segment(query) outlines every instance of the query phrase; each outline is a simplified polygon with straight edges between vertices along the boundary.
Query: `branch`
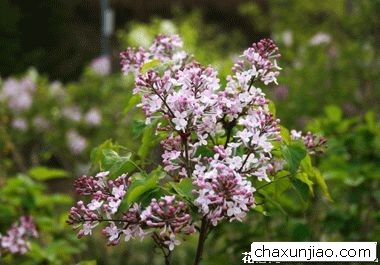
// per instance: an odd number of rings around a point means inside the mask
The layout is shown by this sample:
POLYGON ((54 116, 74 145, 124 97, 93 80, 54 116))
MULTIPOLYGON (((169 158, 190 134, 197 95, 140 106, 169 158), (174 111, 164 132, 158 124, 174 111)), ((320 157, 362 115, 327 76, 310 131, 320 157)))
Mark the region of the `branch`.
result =
POLYGON ((170 261, 171 251, 165 252, 166 251, 164 250, 168 248, 163 244, 161 239, 160 238, 155 231, 152 235, 152 237, 154 241, 158 248, 160 248, 164 256, 165 260, 165 265, 170 265, 170 261))
POLYGON ((201 227, 199 236, 197 249, 194 265, 199 265, 202 258, 203 251, 204 245, 206 239, 208 234, 209 222, 206 217, 205 215, 202 219, 201 227))

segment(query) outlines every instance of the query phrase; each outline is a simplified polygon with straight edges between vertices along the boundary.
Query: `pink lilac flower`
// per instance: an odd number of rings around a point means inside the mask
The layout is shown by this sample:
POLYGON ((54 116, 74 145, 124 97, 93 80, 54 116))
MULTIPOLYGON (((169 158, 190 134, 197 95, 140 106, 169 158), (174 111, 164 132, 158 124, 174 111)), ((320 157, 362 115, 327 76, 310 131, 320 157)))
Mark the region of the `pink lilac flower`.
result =
POLYGON ((191 223, 191 218, 186 204, 182 201, 176 199, 175 196, 164 196, 158 200, 152 199, 150 204, 144 209, 137 203, 132 204, 125 212, 119 213, 120 202, 123 200, 131 183, 131 178, 127 178, 125 174, 120 176, 114 180, 107 179, 109 172, 101 172, 94 176, 83 176, 75 181, 75 185, 77 193, 91 197, 91 201, 87 204, 82 201, 77 202, 76 206, 71 208, 68 224, 73 225, 75 229, 81 228, 78 233, 78 237, 92 234, 92 230, 102 222, 107 222, 106 227, 101 231, 107 238, 110 245, 118 244, 123 235, 126 242, 133 238, 139 238, 143 239, 146 235, 153 233, 155 237, 168 247, 169 250, 173 250, 174 246, 180 244, 176 237, 177 234, 189 234, 195 231, 191 223), (116 202, 116 208, 113 206, 116 202))
POLYGON ((0 101, 5 101, 8 103, 8 107, 12 110, 18 112, 22 112, 28 110, 32 106, 33 100, 33 92, 35 91, 36 87, 33 81, 30 78, 26 77, 21 80, 17 80, 12 78, 8 79, 4 82, 3 86, 0 92, 0 101))
POLYGON ((219 221, 220 221, 227 217, 230 221, 236 220, 234 219, 241 221, 249 210, 254 204, 253 192, 255 191, 250 182, 238 172, 230 168, 226 165, 213 160, 211 163, 210 169, 204 172, 197 174, 193 183, 198 189, 193 192, 198 195, 198 196, 194 203, 200 210, 211 222, 215 227, 219 221))
POLYGON ((120 53, 120 63, 122 67, 122 72, 125 74, 131 73, 129 72, 137 73, 140 68, 148 59, 149 55, 145 50, 144 48, 135 49, 133 48, 129 48, 123 52, 120 53))
POLYGON ((22 118, 15 118, 12 122, 12 127, 18 130, 25 132, 28 128, 28 124, 26 120, 22 118))
POLYGON ((87 146, 87 140, 77 132, 73 130, 69 130, 71 131, 67 132, 66 137, 68 147, 73 154, 78 154, 82 153, 87 146))
MULTIPOLYGON (((275 81, 280 71, 275 59, 280 56, 276 45, 270 40, 266 39, 254 44, 245 51, 233 68, 234 75, 228 77, 225 90, 221 90, 217 73, 212 67, 202 67, 199 63, 194 62, 173 68, 169 65, 170 70, 164 72, 161 76, 158 72, 151 70, 137 76, 134 92, 142 95, 142 101, 140 105, 146 115, 149 122, 152 117, 162 117, 170 122, 167 130, 172 131, 161 143, 164 149, 162 156, 166 171, 173 176, 192 177, 199 188, 193 191, 198 195, 197 204, 203 213, 209 215, 210 220, 216 223, 226 217, 232 220, 240 220, 253 204, 253 197, 247 200, 246 204, 236 205, 224 197, 210 199, 215 191, 202 186, 202 182, 223 181, 237 181, 246 185, 247 194, 252 194, 254 190, 249 188, 250 182, 245 180, 247 176, 252 176, 269 181, 268 173, 272 171, 271 154, 273 147, 272 141, 280 141, 278 121, 269 113, 268 102, 260 88, 256 87, 256 81, 261 81, 266 85, 275 81), (216 135, 222 126, 224 133, 229 134, 228 130, 235 126, 237 130, 227 143, 227 148, 221 147, 214 147, 216 153, 213 159, 204 159, 195 156, 197 148, 208 143, 212 136, 216 135), (206 176, 212 176, 205 181, 203 175, 189 174, 187 160, 205 170, 206 176), (228 180, 219 179, 218 171, 216 165, 220 169, 224 164, 228 180), (236 155, 238 147, 246 150, 245 155, 236 155), (209 201, 216 207, 210 214, 208 206, 209 201), (191 137, 191 132, 195 132, 197 138, 191 137), (222 203, 220 209, 214 200, 222 203), (158 99, 162 101, 157 104, 158 99)), ((236 186, 236 193, 240 192, 240 186, 236 186)))
POLYGON ((39 237, 34 223, 32 217, 28 216, 22 216, 18 223, 13 224, 11 228, 7 231, 5 235, 0 235, 0 254, 4 252, 9 252, 13 254, 19 253, 20 254, 25 254, 29 249, 29 245, 28 238, 33 238, 39 237))
POLYGON ((141 214, 141 219, 144 224, 150 228, 158 229, 158 238, 164 242, 164 244, 168 245, 169 250, 173 250, 175 245, 179 245, 180 243, 176 238, 176 234, 190 234, 196 231, 191 223, 192 219, 188 211, 186 204, 182 201, 178 201, 173 194, 173 196, 165 196, 160 198, 160 200, 152 199, 150 204, 141 214))
MULTIPOLYGON (((141 95, 141 101, 138 105, 146 116, 146 125, 155 120, 161 121, 155 130, 165 135, 161 142, 163 150, 162 158, 167 179, 177 182, 184 178, 191 179, 193 186, 194 204, 204 219, 215 225, 224 220, 233 221, 242 221, 251 208, 255 206, 253 179, 270 181, 270 175, 283 167, 272 154, 276 142, 281 140, 279 122, 269 110, 269 102, 259 86, 276 83, 280 68, 275 60, 280 56, 277 47, 272 40, 266 39, 254 44, 243 53, 233 67, 231 76, 227 77, 225 87, 222 87, 216 70, 210 66, 205 67, 194 61, 190 61, 191 57, 181 50, 182 42, 177 35, 159 35, 149 49, 137 48, 130 48, 121 54, 122 71, 126 74, 132 71, 135 75, 135 87, 132 93, 141 95)), ((107 224, 103 231, 110 245, 118 244, 123 235, 125 241, 150 235, 158 245, 171 251, 180 243, 178 239, 180 235, 186 235, 194 232, 193 221, 186 203, 174 195, 165 195, 158 198, 152 198, 147 206, 136 202, 131 205, 125 205, 124 200, 132 179, 126 180, 124 175, 113 181, 107 178, 108 172, 102 172, 93 177, 82 176, 76 183, 77 192, 90 198, 88 203, 81 201, 71 209, 68 223, 80 228, 78 236, 89 235, 94 227, 103 222, 107 224)))
POLYGON ((50 125, 49 121, 45 118, 41 116, 37 115, 33 120, 33 125, 36 130, 41 132, 47 130, 50 126, 50 125))
POLYGON ((75 106, 71 106, 69 107, 65 107, 62 112, 63 117, 64 117, 70 120, 75 122, 79 122, 82 118, 82 114, 79 108, 80 107, 75 106))
POLYGON ((177 68, 186 60, 188 56, 185 52, 181 50, 182 46, 182 41, 178 35, 169 35, 159 34, 156 38, 151 47, 147 51, 143 48, 130 48, 120 53, 120 62, 123 74, 133 73, 138 74, 140 69, 143 64, 149 61, 158 60, 162 63, 167 63, 172 62, 172 69, 177 68))
POLYGON ((324 137, 313 134, 311 132, 307 132, 304 136, 301 131, 291 130, 291 139, 294 140, 301 140, 304 144, 309 154, 313 155, 319 152, 324 152, 324 149, 327 141, 324 137))
POLYGON ((111 61, 110 57, 106 56, 101 56, 97 58, 96 58, 91 62, 90 66, 93 71, 101 76, 106 76, 110 74, 111 72, 111 61))

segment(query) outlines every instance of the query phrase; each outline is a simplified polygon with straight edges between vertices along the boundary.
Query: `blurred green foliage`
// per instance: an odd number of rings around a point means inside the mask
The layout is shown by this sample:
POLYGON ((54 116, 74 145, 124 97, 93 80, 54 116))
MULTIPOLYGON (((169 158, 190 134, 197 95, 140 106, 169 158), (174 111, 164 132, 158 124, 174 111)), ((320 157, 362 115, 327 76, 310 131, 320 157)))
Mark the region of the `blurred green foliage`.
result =
MULTIPOLYGON (((4 233, 19 216, 26 214, 32 216, 38 228, 39 237, 31 242, 31 249, 25 256, 21 256, 7 254, 1 258, 1 264, 21 264, 29 265, 36 264, 53 264, 55 265, 66 264, 74 262, 74 256, 80 253, 84 250, 84 246, 83 242, 78 241, 65 222, 67 217, 67 208, 73 203, 73 199, 67 194, 55 193, 48 193, 48 187, 45 183, 33 180, 32 178, 24 174, 19 174, 11 178, 7 178, 0 188, 0 232, 4 233)), ((44 169, 44 173, 37 176, 57 176, 57 170, 52 170, 44 169)), ((30 170, 36 172, 36 170, 41 171, 41 168, 30 170)))

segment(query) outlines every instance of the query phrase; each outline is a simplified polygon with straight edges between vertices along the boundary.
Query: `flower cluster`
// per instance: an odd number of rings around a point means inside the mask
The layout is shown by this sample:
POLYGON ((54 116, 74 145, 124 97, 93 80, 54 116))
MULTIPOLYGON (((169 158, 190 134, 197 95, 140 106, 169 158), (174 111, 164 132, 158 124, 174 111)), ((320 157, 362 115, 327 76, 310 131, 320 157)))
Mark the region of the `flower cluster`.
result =
POLYGON ((0 101, 6 101, 8 105, 9 109, 10 109, 16 112, 22 112, 27 110, 31 107, 32 103, 32 97, 33 93, 36 89, 36 86, 32 79, 28 77, 26 77, 21 80, 17 80, 12 78, 7 79, 4 83, 1 91, 0 92, 0 101))
POLYGON ((13 224, 11 228, 10 228, 3 237, 0 233, 0 254, 8 252, 14 254, 18 253, 19 254, 25 254, 29 249, 29 244, 27 240, 30 238, 37 238, 38 234, 34 223, 32 217, 28 216, 22 216, 19 221, 19 224, 13 224))
POLYGON ((249 181, 235 170, 220 162, 214 161, 211 166, 213 168, 206 171, 206 167, 197 168, 194 174, 196 178, 193 183, 199 189, 194 191, 198 196, 194 203, 198 206, 203 214, 206 215, 213 225, 216 226, 218 222, 222 220, 226 217, 231 221, 236 220, 242 221, 249 209, 254 203, 253 193, 254 189, 249 181))
POLYGON ((179 50, 183 44, 181 40, 178 35, 158 35, 155 40, 151 47, 147 50, 141 47, 137 49, 135 48, 130 48, 120 53, 122 71, 125 75, 131 72, 137 74, 141 68, 144 63, 154 60, 158 60, 162 63, 166 63, 170 62, 173 66, 180 65, 188 56, 185 52, 179 50))
MULTIPOLYGON (((134 93, 141 95, 141 103, 137 105, 142 108, 148 125, 153 120, 161 119, 156 129, 165 135, 161 142, 163 149, 162 157, 167 180, 179 182, 187 178, 191 180, 190 196, 196 196, 191 204, 197 207, 202 219, 201 234, 207 233, 209 224, 216 225, 223 220, 235 220, 242 221, 250 209, 255 206, 254 194, 255 189, 252 185, 251 179, 270 181, 270 174, 282 169, 282 164, 272 154, 275 142, 281 140, 279 122, 269 111, 269 103, 259 85, 275 83, 280 69, 275 62, 279 55, 277 46, 270 40, 266 39, 254 44, 243 53, 233 67, 231 76, 227 77, 226 86, 222 87, 216 70, 210 66, 205 67, 194 61, 189 61, 191 57, 181 50, 182 42, 177 35, 159 35, 149 49, 139 48, 129 48, 120 54, 122 70, 125 74, 132 72, 136 75, 134 93)), ((158 246, 164 247, 171 252, 178 243, 177 234, 189 234, 195 231, 188 206, 174 195, 168 195, 158 198, 152 198, 148 206, 135 202, 126 210, 119 207, 132 181, 124 175, 114 181, 106 179, 108 172, 102 172, 94 177, 81 177, 76 183, 77 193, 91 196, 91 201, 87 204, 81 201, 72 209, 68 223, 82 227, 78 234, 80 236, 91 234, 92 229, 101 222, 108 222, 107 227, 103 231, 110 244, 117 244, 123 236, 126 242, 131 238, 142 238, 150 233, 158 246)))
POLYGON ((312 134, 311 132, 307 132, 304 136, 301 131, 291 130, 291 139, 294 140, 302 140, 309 154, 313 155, 317 153, 323 153, 325 148, 326 142, 327 142, 325 137, 312 134))
POLYGON ((171 196, 163 196, 160 200, 152 199, 150 204, 141 214, 141 221, 148 227, 159 229, 159 233, 155 235, 155 236, 168 246, 169 250, 173 250, 175 245, 179 245, 180 243, 176 238, 176 234, 182 233, 186 234, 190 234, 196 231, 191 223, 191 217, 184 202, 176 200, 175 195, 171 196))
POLYGON ((276 59, 280 57, 280 55, 278 52, 278 48, 272 40, 268 39, 262 39, 258 43, 254 43, 251 47, 244 51, 243 55, 239 56, 243 59, 237 61, 232 69, 234 73, 238 76, 242 78, 247 78, 250 80, 261 80, 266 85, 273 82, 277 83, 276 78, 279 74, 280 69, 277 64, 276 59))
POLYGON ((280 141, 278 121, 269 111, 268 101, 260 88, 255 86, 259 81, 265 85, 275 83, 280 69, 275 62, 279 55, 277 46, 270 40, 266 39, 254 44, 243 53, 233 67, 233 75, 227 77, 226 89, 221 89, 217 71, 210 66, 204 67, 196 62, 187 63, 183 60, 176 61, 173 57, 174 51, 180 47, 177 37, 159 36, 149 51, 144 51, 144 60, 131 59, 126 60, 126 54, 131 55, 131 49, 122 54, 121 63, 124 69, 140 69, 143 64, 153 58, 158 58, 166 62, 171 58, 172 60, 163 71, 150 69, 144 73, 137 73, 134 92, 142 95, 141 107, 147 117, 146 122, 150 123, 151 119, 163 117, 168 124, 157 129, 167 131, 169 136, 161 141, 164 151, 162 156, 166 171, 175 179, 188 177, 193 179, 195 187, 194 192, 198 197, 195 202, 201 212, 215 225, 224 218, 231 220, 241 220, 250 207, 254 206, 253 194, 254 190, 247 178, 252 176, 269 181, 268 172, 273 171, 272 158, 273 141, 280 141), (198 155, 198 148, 210 145, 215 155, 211 158, 198 155), (225 145, 220 146, 215 143, 214 137, 225 137, 225 145), (161 41, 165 39, 165 46, 161 41))
MULTIPOLYGON (((89 109, 86 113, 82 113, 79 107, 75 106, 68 106, 63 108, 62 112, 62 116, 69 121, 76 123, 84 122, 87 126, 92 127, 96 127, 101 125, 102 119, 102 115, 99 109, 94 107, 94 108, 89 109)), ((72 129, 66 132, 66 140, 68 149, 74 154, 80 154, 86 149, 87 145, 87 139, 74 129, 72 129)))
POLYGON ((22 133, 23 138, 29 136, 32 138, 37 134, 42 136, 50 129, 58 129, 65 134, 67 147, 74 154, 78 154, 84 151, 87 144, 87 139, 81 134, 88 128, 92 128, 100 126, 102 119, 102 113, 100 107, 93 107, 85 110, 75 104, 70 98, 62 84, 56 81, 48 85, 44 82, 39 82, 38 76, 35 71, 31 70, 24 77, 19 79, 11 78, 5 79, 0 88, 0 110, 5 112, 6 116, 5 120, 7 125, 9 124, 10 130, 22 133), (74 129, 70 129, 66 132, 66 128, 78 127, 78 131, 74 129), (71 126, 65 126, 67 122, 71 126))
POLYGON ((171 251, 180 242, 176 239, 176 235, 181 233, 186 234, 194 233, 194 229, 191 223, 191 218, 186 205, 183 201, 178 200, 173 196, 164 196, 158 200, 152 199, 149 205, 144 209, 140 204, 134 203, 125 211, 120 210, 121 204, 131 183, 131 179, 124 174, 113 180, 107 178, 109 172, 100 172, 95 177, 89 176, 83 176, 75 181, 75 185, 77 193, 91 197, 91 201, 87 204, 82 201, 77 202, 76 206, 71 208, 68 224, 73 225, 75 229, 81 227, 78 233, 78 238, 87 235, 91 235, 93 229, 102 222, 106 222, 107 226, 102 231, 107 238, 110 245, 114 245, 119 243, 122 236, 126 242, 133 238, 139 238, 143 239, 146 235, 152 235, 154 239, 163 244, 171 251))

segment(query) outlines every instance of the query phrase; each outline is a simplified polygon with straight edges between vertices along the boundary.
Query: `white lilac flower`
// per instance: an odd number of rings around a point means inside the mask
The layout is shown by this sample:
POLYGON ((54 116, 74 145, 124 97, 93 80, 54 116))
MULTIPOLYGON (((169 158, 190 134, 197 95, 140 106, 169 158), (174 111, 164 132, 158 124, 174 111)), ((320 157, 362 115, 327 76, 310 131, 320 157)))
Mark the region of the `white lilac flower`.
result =
POLYGON ((72 106, 70 107, 65 107, 62 112, 62 115, 66 118, 72 121, 79 122, 82 118, 82 114, 79 108, 80 107, 72 106))
POLYGON ((85 114, 84 119, 87 124, 93 126, 97 126, 101 124, 102 118, 101 114, 99 110, 95 108, 92 108, 85 114))
POLYGON ((309 41, 310 45, 315 46, 321 45, 323 44, 327 44, 331 42, 331 37, 328 33, 322 32, 317 32, 309 41))

